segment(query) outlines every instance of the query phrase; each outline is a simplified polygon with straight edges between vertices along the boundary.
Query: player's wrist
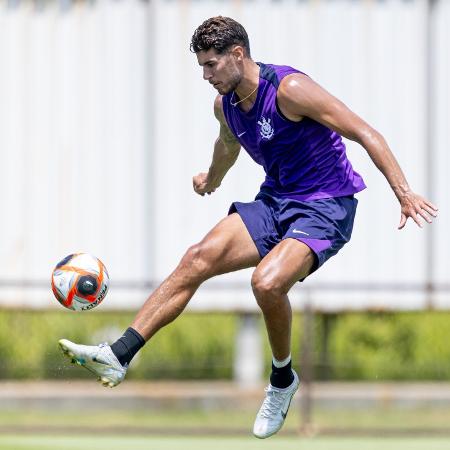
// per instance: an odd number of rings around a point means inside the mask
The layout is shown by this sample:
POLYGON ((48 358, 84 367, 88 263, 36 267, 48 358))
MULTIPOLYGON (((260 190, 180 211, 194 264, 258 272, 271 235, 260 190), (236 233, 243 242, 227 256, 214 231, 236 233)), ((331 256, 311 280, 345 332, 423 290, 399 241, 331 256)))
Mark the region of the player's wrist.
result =
POLYGON ((219 187, 223 178, 223 177, 212 168, 210 168, 206 179, 206 182, 208 186, 215 189, 215 188, 219 187))
POLYGON ((399 200, 406 197, 410 195, 412 191, 408 184, 409 183, 398 183, 400 184, 391 185, 391 187, 399 200))

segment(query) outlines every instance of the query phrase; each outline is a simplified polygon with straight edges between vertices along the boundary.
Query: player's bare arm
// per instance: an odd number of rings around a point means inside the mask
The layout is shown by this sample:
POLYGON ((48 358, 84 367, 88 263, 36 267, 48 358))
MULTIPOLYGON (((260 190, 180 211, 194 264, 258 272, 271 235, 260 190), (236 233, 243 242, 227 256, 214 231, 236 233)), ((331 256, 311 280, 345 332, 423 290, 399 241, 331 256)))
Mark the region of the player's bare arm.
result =
POLYGON ((216 190, 220 185, 224 177, 228 171, 234 164, 238 157, 240 149, 240 145, 228 127, 222 109, 222 96, 218 95, 215 100, 214 105, 214 114, 220 124, 220 133, 215 143, 212 162, 207 173, 201 173, 193 177, 193 185, 195 192, 201 195, 210 194, 216 190))
POLYGON ((423 226, 419 216, 429 223, 433 222, 431 218, 437 216, 437 207, 426 199, 412 191, 400 166, 382 135, 363 120, 338 99, 333 96, 307 76, 302 74, 293 74, 283 79, 278 92, 278 102, 283 113, 290 119, 296 121, 300 120, 304 117, 309 117, 332 129, 347 138, 356 142, 363 146, 376 166, 385 176, 399 201, 401 206, 401 217, 398 229, 403 228, 410 216, 419 226, 423 226))

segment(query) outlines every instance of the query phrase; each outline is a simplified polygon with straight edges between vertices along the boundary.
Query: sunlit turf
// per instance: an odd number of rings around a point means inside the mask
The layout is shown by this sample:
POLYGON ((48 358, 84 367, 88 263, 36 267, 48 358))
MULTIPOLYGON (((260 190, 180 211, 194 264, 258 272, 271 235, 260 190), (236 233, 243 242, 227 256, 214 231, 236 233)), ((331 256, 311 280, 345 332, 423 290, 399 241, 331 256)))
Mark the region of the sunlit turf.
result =
MULTIPOLYGON (((63 410, 53 409, 9 409, 0 411, 0 432, 23 430, 51 430, 61 431, 75 425, 77 429, 85 427, 92 431, 99 429, 126 429, 133 431, 171 430, 182 431, 221 429, 227 432, 238 430, 243 434, 247 429, 251 430, 257 409, 241 410, 196 409, 190 410, 157 411, 149 409, 95 409, 93 405, 86 409, 63 410)), ((324 430, 376 430, 374 429, 423 431, 448 430, 450 436, 450 408, 434 408, 417 409, 381 408, 359 409, 325 409, 315 408, 312 415, 313 428, 319 433, 324 430)), ((294 405, 289 413, 283 430, 293 433, 301 428, 302 422, 298 405, 294 405)))
POLYGON ((233 438, 221 437, 149 437, 86 436, 75 435, 59 436, 34 435, 20 436, 0 435, 0 450, 77 450, 81 449, 98 450, 121 450, 125 449, 142 450, 244 450, 299 450, 352 450, 448 450, 450 443, 450 439, 428 438, 394 438, 390 439, 380 438, 295 438, 275 437, 262 441, 252 437, 233 438))
POLYGON ((450 409, 443 408, 404 410, 389 408, 321 410, 316 408, 314 412, 314 425, 311 429, 315 437, 307 438, 297 433, 301 424, 298 405, 294 405, 283 429, 278 435, 262 441, 251 436, 251 432, 255 411, 206 410, 172 411, 155 411, 140 409, 116 409, 108 410, 96 409, 92 407, 84 410, 20 409, 0 412, 0 450, 129 450, 265 450, 380 450, 446 450, 450 449, 450 409), (399 437, 389 437, 384 433, 401 430, 399 437), (366 433, 365 437, 351 437, 362 431, 366 433), (433 430, 449 434, 432 436, 433 430), (426 433, 428 429, 429 436, 417 436, 418 432, 426 433), (349 433, 344 438, 337 435, 343 432, 349 433), (386 436, 378 439, 371 436, 386 436))

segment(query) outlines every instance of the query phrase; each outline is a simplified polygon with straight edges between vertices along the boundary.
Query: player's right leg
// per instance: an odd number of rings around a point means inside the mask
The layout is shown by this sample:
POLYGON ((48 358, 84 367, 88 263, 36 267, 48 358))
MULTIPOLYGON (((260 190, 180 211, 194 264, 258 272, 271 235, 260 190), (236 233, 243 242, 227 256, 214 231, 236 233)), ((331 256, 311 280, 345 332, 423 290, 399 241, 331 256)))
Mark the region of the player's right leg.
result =
POLYGON ((119 340, 112 345, 90 346, 76 344, 64 339, 58 342, 64 353, 71 361, 84 367, 97 375, 99 381, 105 386, 113 387, 120 383, 124 378, 128 364, 134 355, 158 330, 172 321, 182 312, 198 288, 204 281, 217 275, 255 266, 260 262, 260 255, 241 218, 237 213, 233 213, 222 220, 197 244, 189 248, 174 271, 150 296, 138 312, 131 326, 119 340))

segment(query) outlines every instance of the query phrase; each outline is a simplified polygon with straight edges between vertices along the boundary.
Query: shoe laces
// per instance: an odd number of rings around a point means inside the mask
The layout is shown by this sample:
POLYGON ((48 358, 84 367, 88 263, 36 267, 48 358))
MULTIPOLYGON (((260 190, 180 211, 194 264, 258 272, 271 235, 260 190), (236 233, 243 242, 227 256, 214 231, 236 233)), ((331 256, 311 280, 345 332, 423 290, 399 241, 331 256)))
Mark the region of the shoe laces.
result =
POLYGON ((270 419, 280 411, 282 407, 283 403, 285 399, 285 394, 279 390, 271 386, 265 387, 266 397, 261 407, 260 414, 261 417, 270 419))

